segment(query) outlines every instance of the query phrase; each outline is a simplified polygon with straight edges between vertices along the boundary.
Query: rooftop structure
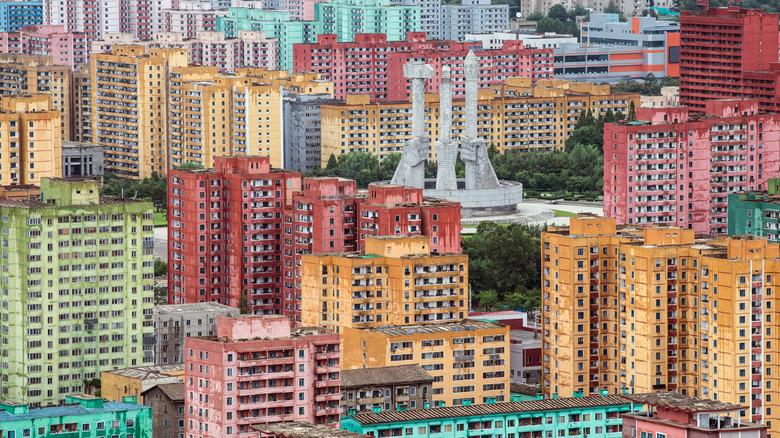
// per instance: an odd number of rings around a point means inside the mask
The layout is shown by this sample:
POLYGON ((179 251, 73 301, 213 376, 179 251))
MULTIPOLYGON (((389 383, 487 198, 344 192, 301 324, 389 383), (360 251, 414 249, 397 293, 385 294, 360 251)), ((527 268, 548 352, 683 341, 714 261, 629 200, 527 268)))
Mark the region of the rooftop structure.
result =
POLYGON ((183 378, 184 372, 184 363, 173 365, 159 365, 120 369, 107 371, 103 371, 100 376, 101 382, 101 396, 107 400, 118 401, 123 399, 128 396, 137 397, 139 402, 141 402, 142 393, 155 385, 180 382, 183 378))
POLYGON ((297 422, 264 424, 251 426, 254 430, 260 432, 259 438, 370 438, 366 435, 314 425, 307 422, 296 421, 297 422))
POLYGON ((424 382, 432 381, 433 378, 420 365, 400 365, 393 366, 344 370, 342 374, 341 388, 347 388, 365 386, 391 385, 395 384, 399 385, 411 383, 424 382))

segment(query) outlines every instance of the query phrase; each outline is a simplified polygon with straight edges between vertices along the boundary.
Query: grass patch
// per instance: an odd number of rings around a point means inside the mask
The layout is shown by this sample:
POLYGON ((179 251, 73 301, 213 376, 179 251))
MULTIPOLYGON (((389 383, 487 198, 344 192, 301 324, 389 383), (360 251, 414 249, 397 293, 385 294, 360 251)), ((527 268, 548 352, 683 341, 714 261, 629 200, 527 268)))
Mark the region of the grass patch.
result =
POLYGON ((167 226, 167 213, 166 209, 161 211, 155 211, 154 216, 153 223, 154 227, 160 227, 167 226))
POLYGON ((567 211, 552 209, 552 210, 555 214, 556 217, 576 217, 577 213, 567 211))

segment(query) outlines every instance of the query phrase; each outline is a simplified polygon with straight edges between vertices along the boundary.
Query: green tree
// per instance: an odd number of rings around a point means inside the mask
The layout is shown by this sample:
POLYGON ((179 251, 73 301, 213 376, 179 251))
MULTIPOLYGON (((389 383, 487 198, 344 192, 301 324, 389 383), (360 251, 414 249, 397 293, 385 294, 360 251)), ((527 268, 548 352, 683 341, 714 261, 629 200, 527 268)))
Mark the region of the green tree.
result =
POLYGON ((547 17, 551 19, 556 20, 563 22, 569 21, 569 15, 565 7, 560 4, 557 4, 550 7, 548 12, 547 17))
POLYGON ((246 291, 243 291, 239 300, 238 307, 241 315, 242 314, 248 314, 252 313, 252 308, 248 300, 246 291))
POLYGON ((631 101, 629 107, 629 112, 627 118, 628 121, 635 121, 636 119, 636 112, 635 105, 633 101, 631 101))
POLYGON ((178 166, 174 166, 173 168, 179 170, 184 170, 188 169, 192 170, 199 169, 204 169, 204 167, 202 164, 194 162, 185 162, 178 166))
POLYGON ((396 169, 401 160, 402 154, 398 152, 394 152, 387 155, 387 157, 380 163, 379 176, 379 180, 391 180, 394 175, 396 169))
POLYGON ((167 275, 167 263, 159 258, 154 260, 154 275, 155 277, 159 277, 167 275))
POLYGON ((166 305, 168 302, 168 293, 167 288, 163 287, 154 287, 154 295, 155 305, 166 305))
POLYGON ((498 293, 494 290, 483 290, 477 294, 477 300, 479 307, 480 307, 487 311, 493 308, 498 304, 499 300, 498 293))
POLYGON ((534 11, 526 17, 527 20, 532 21, 537 21, 541 20, 544 16, 541 12, 537 11, 534 11))

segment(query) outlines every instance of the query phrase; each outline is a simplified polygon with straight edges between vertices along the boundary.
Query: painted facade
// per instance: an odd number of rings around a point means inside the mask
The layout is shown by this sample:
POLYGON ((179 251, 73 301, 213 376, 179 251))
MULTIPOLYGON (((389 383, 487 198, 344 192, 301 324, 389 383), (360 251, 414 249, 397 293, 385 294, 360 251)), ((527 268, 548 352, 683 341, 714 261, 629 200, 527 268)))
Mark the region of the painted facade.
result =
POLYGON ((338 335, 319 328, 291 328, 290 320, 283 316, 244 316, 228 318, 217 317, 217 335, 187 338, 184 345, 187 350, 185 384, 187 410, 185 414, 185 433, 194 437, 229 436, 249 437, 257 436, 251 425, 265 423, 304 421, 320 426, 338 428, 339 418, 341 354, 338 335))
POLYGON ((4 1, 0 2, 0 32, 17 32, 28 26, 33 26, 43 24, 43 0, 36 1, 4 1))
POLYGON ((780 203, 775 195, 767 195, 762 193, 748 192, 749 193, 729 194, 728 199, 728 236, 752 235, 766 238, 770 241, 780 241, 780 203))
POLYGON ((605 125, 604 142, 604 214, 617 219, 618 223, 643 225, 664 224, 691 229, 698 233, 727 234, 728 198, 729 193, 766 190, 768 179, 777 177, 780 158, 780 115, 759 112, 760 106, 756 100, 722 100, 707 102, 705 114, 692 113, 693 109, 686 107, 654 108, 636 108, 637 121, 605 125))
POLYGON ((3 320, 2 347, 2 398, 36 406, 57 403, 70 394, 84 392, 84 380, 98 378, 101 371, 153 363, 152 313, 153 301, 153 210, 151 203, 98 196, 98 181, 42 179, 42 201, 3 201, 0 205, 4 238, 2 288, 7 301, 0 311, 3 320))
POLYGON ((185 374, 183 363, 174 365, 136 367, 103 371, 100 376, 101 384, 101 398, 110 401, 120 401, 127 397, 136 397, 140 404, 142 400, 142 393, 150 389, 155 385, 182 382, 185 374))
POLYGON ((460 320, 468 316, 468 257, 464 254, 432 254, 430 248, 430 237, 392 236, 374 237, 365 238, 365 252, 341 253, 327 253, 303 255, 301 268, 302 288, 302 325, 322 326, 336 332, 346 327, 361 328, 460 320))
POLYGON ((58 178, 62 176, 62 144, 61 115, 60 111, 50 109, 50 97, 43 94, 6 96, 0 100, 0 150, 3 155, 0 159, 0 183, 15 185, 40 185, 43 178, 58 178))

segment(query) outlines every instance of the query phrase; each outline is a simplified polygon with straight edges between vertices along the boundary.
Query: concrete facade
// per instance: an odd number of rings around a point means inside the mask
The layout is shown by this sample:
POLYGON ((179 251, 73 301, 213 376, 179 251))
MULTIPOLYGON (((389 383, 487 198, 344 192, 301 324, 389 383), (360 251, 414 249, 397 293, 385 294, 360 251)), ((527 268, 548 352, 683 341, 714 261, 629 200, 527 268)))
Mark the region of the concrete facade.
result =
POLYGON ((54 65, 67 66, 75 70, 82 64, 86 62, 89 54, 88 40, 83 32, 66 32, 63 25, 36 25, 14 32, 0 32, 0 53, 20 53, 30 56, 50 56, 54 65))
POLYGON ((239 316, 239 309, 222 305, 214 302, 206 302, 202 303, 174 304, 163 306, 156 306, 154 309, 155 365, 180 364, 185 364, 185 351, 183 347, 185 338, 195 336, 213 336, 216 332, 216 317, 221 316, 239 316))
POLYGON ((509 5, 494 5, 488 0, 463 0, 461 4, 442 4, 441 9, 441 28, 440 39, 463 41, 467 33, 486 33, 507 30, 509 26, 509 5))
POLYGON ((43 0, 39 1, 4 1, 0 2, 0 32, 16 32, 20 31, 27 26, 34 26, 43 24, 43 0))
POLYGON ((61 115, 60 111, 50 109, 50 97, 43 94, 30 95, 5 96, 0 99, 0 150, 3 155, 0 159, 0 180, 1 184, 22 185, 39 185, 44 178, 58 178, 62 176, 62 142, 61 115))
POLYGON ((146 406, 151 406, 153 415, 152 420, 153 438, 180 438, 184 433, 185 392, 184 387, 184 382, 168 383, 157 384, 142 393, 142 404, 146 406))
POLYGON ((160 366, 149 366, 103 371, 100 376, 101 384, 101 397, 110 401, 120 401, 127 397, 135 397, 139 404, 143 402, 141 394, 158 384, 164 384, 182 382, 184 374, 184 363, 179 364, 160 366))
POLYGON ((339 428, 341 354, 338 335, 319 328, 291 328, 289 318, 282 316, 244 316, 231 318, 217 317, 217 336, 186 338, 187 366, 185 385, 188 409, 185 414, 185 433, 199 437, 236 435, 240 437, 256 436, 251 424, 297 421, 305 421, 325 427, 339 428), (208 408, 209 416, 203 415, 208 408))
POLYGON ((345 370, 341 371, 341 400, 342 416, 353 415, 359 412, 371 412, 376 408, 387 411, 410 409, 423 409, 431 407, 432 386, 434 378, 418 365, 402 365, 398 366, 345 370))
POLYGON ((284 144, 284 168, 306 173, 310 172, 315 168, 321 168, 321 105, 327 103, 332 104, 338 102, 330 98, 330 94, 313 95, 288 92, 283 96, 284 144))
POLYGON ((63 160, 62 169, 62 177, 69 178, 102 177, 104 172, 104 152, 102 147, 93 144, 65 141, 62 146, 62 156, 63 160))
POLYGON ((728 236, 752 235, 765 238, 770 241, 780 241, 780 204, 775 194, 769 194, 753 192, 733 193, 728 195, 728 236))
POLYGON ((314 8, 315 15, 314 19, 317 23, 317 34, 336 34, 339 41, 353 42, 357 33, 381 33, 386 35, 389 41, 402 41, 406 36, 408 32, 420 32, 420 8, 416 6, 410 6, 394 3, 390 0, 336 0, 325 3, 315 3, 314 8))

